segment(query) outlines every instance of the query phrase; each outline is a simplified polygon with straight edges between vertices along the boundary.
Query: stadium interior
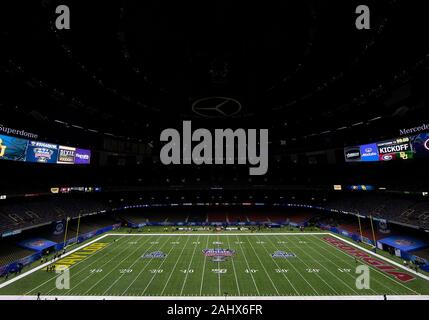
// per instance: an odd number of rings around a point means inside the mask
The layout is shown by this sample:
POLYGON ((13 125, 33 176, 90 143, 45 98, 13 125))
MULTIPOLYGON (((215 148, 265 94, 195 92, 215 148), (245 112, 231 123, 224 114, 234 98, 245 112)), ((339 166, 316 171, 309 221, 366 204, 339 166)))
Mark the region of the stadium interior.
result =
POLYGON ((210 4, 193 1, 168 4, 155 1, 68 1, 72 14, 71 30, 57 30, 54 23, 57 0, 31 1, 25 11, 18 2, 10 3, 8 11, 0 10, 1 41, 0 66, 0 147, 5 147, 0 157, 0 285, 40 264, 40 259, 113 230, 134 234, 156 232, 175 233, 202 231, 214 234, 242 230, 254 232, 285 232, 328 231, 377 252, 381 252, 397 263, 412 261, 423 275, 429 275, 429 105, 429 48, 427 40, 428 21, 425 11, 409 1, 367 1, 371 9, 371 29, 360 33, 354 26, 356 1, 290 1, 253 5, 245 1, 216 1, 210 4), (264 175, 249 175, 247 165, 164 165, 160 158, 160 132, 167 128, 180 128, 184 120, 191 120, 193 128, 265 128, 269 130, 268 172, 264 175), (382 141, 398 147, 404 145, 412 151, 382 154, 382 141), (378 146, 377 160, 364 158, 371 146, 378 146), (18 155, 20 140, 26 140, 26 154, 18 155), (67 164, 70 149, 74 151, 72 164, 67 164), (419 29, 422 37, 409 37, 419 29), (214 103, 225 109, 209 109, 214 103), (357 159, 350 151, 359 152, 357 159))

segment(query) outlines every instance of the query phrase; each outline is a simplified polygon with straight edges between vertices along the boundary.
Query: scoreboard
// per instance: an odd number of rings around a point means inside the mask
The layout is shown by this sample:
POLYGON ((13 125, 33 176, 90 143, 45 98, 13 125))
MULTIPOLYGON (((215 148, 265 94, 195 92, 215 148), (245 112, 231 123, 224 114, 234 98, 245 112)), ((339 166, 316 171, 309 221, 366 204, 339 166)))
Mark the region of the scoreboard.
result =
POLYGON ((358 146, 345 148, 344 153, 346 162, 366 162, 400 160, 406 160, 415 158, 428 157, 429 155, 429 133, 422 133, 415 136, 404 137, 358 146))
POLYGON ((381 142, 377 144, 378 152, 380 161, 384 161, 397 160, 401 159, 403 160, 412 159, 414 154, 413 151, 410 138, 404 137, 405 138, 400 138, 381 142))
POLYGON ((4 135, 0 135, 0 160, 4 160, 19 161, 37 163, 68 164, 72 164, 85 165, 90 164, 91 156, 91 152, 90 150, 58 145, 56 144, 37 141, 23 139, 4 135))

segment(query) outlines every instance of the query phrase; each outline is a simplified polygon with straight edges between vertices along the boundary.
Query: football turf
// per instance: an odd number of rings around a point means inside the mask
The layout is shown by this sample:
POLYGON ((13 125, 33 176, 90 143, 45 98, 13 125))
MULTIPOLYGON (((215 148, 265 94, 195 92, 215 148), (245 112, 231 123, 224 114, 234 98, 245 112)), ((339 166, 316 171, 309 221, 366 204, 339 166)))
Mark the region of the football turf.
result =
POLYGON ((135 297, 224 297, 254 297, 309 296, 313 297, 368 296, 382 296, 429 295, 429 281, 402 269, 393 262, 388 262, 361 249, 353 251, 343 249, 354 247, 350 241, 346 243, 337 236, 327 233, 299 233, 291 234, 269 233, 237 234, 109 234, 89 242, 72 251, 66 256, 55 262, 56 266, 68 265, 70 277, 69 289, 57 289, 57 273, 48 271, 42 265, 15 278, 0 284, 0 297, 15 297, 22 296, 33 297, 39 293, 43 296, 60 297, 123 297, 131 299, 135 297), (369 265, 369 289, 357 289, 356 279, 361 275, 355 272, 360 265, 369 265), (362 257, 369 255, 373 258, 371 267, 362 257), (211 254, 204 254, 204 249, 221 249, 211 254), (401 278, 395 272, 405 273, 409 277, 401 278), (379 268, 381 263, 390 267, 379 268))

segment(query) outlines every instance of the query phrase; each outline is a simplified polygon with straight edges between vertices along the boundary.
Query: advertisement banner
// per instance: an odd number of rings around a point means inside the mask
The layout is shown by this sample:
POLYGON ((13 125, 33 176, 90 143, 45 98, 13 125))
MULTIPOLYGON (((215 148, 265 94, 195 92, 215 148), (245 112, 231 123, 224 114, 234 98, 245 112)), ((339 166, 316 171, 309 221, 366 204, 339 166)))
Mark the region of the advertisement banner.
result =
POLYGON ((361 152, 359 147, 347 147, 349 148, 345 148, 345 154, 344 152, 345 158, 345 160, 348 162, 356 162, 361 161, 361 152))
POLYGON ((379 155, 378 151, 377 144, 373 143, 374 144, 369 144, 360 146, 360 157, 361 161, 378 161, 379 159, 379 155))
POLYGON ((43 163, 56 163, 58 154, 58 145, 43 142, 33 141, 29 141, 27 150, 26 161, 30 162, 43 163))
POLYGON ((378 222, 378 231, 381 233, 386 234, 390 234, 390 228, 388 227, 387 220, 381 219, 378 222))
POLYGON ((19 161, 25 161, 28 142, 28 140, 21 139, 2 135, 0 135, 0 159, 4 160, 19 161))
POLYGON ((77 164, 90 164, 91 156, 91 152, 90 150, 82 149, 76 149, 75 155, 75 159, 74 163, 77 164))
POLYGON ((64 220, 53 222, 53 234, 57 236, 63 234, 64 234, 65 229, 66 225, 66 221, 64 218, 64 220))
POLYGON ((409 137, 404 137, 402 138, 394 139, 377 143, 379 158, 380 161, 402 160, 413 159, 413 152, 410 139, 409 137))
POLYGON ((416 158, 429 157, 429 133, 426 132, 413 136, 399 138, 387 140, 381 142, 351 147, 346 147, 344 151, 345 162, 385 161, 400 160, 406 160, 416 158))
POLYGON ((74 164, 75 162, 76 148, 64 146, 59 146, 58 158, 57 163, 60 164, 74 164))

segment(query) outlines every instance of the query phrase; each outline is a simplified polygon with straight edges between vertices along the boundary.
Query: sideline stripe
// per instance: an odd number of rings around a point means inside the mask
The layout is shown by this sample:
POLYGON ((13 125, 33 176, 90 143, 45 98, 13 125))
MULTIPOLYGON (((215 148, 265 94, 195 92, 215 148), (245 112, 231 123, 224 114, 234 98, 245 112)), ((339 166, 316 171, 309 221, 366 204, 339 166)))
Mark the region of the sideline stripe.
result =
MULTIPOLYGON (((398 263, 387 258, 355 244, 341 237, 330 232, 314 232, 308 233, 228 233, 216 234, 219 236, 267 236, 271 235, 275 236, 292 235, 300 236, 313 235, 328 235, 338 239, 362 251, 366 252, 421 278, 429 281, 429 277, 407 268, 398 263)), ((315 296, 287 297, 276 296, 272 297, 254 297, 246 296, 245 299, 258 300, 348 300, 382 300, 384 297, 372 296, 315 296)), ((74 249, 62 256, 63 258, 75 252, 108 236, 198 236, 213 236, 213 233, 195 233, 191 234, 163 233, 133 234, 121 233, 107 233, 79 247, 74 249)), ((107 297, 93 296, 58 296, 58 299, 81 300, 102 300, 106 299, 113 300, 132 300, 136 297, 123 297, 111 296, 107 297)), ((0 289, 25 277, 51 264, 53 262, 47 262, 10 280, 0 284, 0 289)), ((429 295, 407 295, 394 296, 390 295, 389 298, 397 297, 401 300, 429 300, 429 295)), ((30 300, 35 298, 35 296, 5 295, 0 295, 0 300, 30 300)), ((204 297, 179 297, 168 297, 168 300, 199 300, 217 300, 216 296, 206 298, 204 297)), ((137 299, 146 300, 155 300, 159 297, 154 296, 148 297, 141 296, 137 299)), ((245 300, 243 296, 239 297, 230 297, 228 299, 245 300)), ((162 299, 167 298, 163 295, 162 299)), ((226 298, 220 297, 219 300, 226 298)))
MULTIPOLYGON (((262 300, 260 301, 269 300, 384 300, 383 295, 362 295, 360 296, 226 296, 202 296, 198 297, 194 296, 41 296, 41 300, 56 300, 54 299, 63 300, 165 300, 169 301, 178 300, 253 300, 262 300)), ((386 295, 387 300, 429 300, 429 295, 386 295)), ((10 295, 6 296, 0 296, 0 300, 36 300, 38 296, 29 296, 10 295)))
MULTIPOLYGON (((17 281, 31 274, 52 264, 52 261, 49 261, 22 274, 12 279, 1 284, 0 285, 0 289, 5 287, 12 283, 17 281)), ((55 260, 56 261, 60 260, 67 256, 76 252, 110 235, 111 234, 106 234, 85 244, 66 253, 66 254, 62 255, 62 257, 55 260)))
POLYGON ((429 276, 424 275, 413 270, 407 268, 402 265, 383 256, 373 252, 365 248, 359 246, 334 234, 329 234, 332 236, 342 241, 359 249, 360 250, 370 254, 379 258, 406 271, 422 278, 429 281, 429 276))
POLYGON ((331 235, 331 232, 323 232, 289 233, 273 233, 269 232, 253 233, 248 233, 242 232, 244 233, 222 233, 218 234, 214 233, 193 233, 189 234, 179 233, 159 233, 135 234, 109 233, 104 236, 147 236, 151 235, 160 236, 164 235, 169 236, 250 236, 273 235, 295 235, 299 236, 312 235, 331 235))

